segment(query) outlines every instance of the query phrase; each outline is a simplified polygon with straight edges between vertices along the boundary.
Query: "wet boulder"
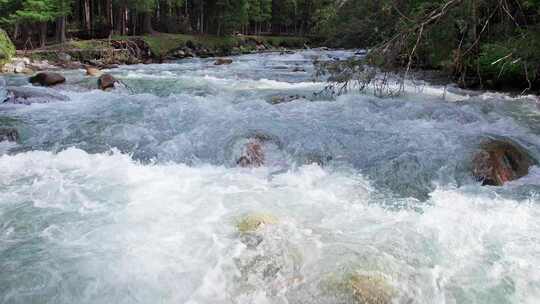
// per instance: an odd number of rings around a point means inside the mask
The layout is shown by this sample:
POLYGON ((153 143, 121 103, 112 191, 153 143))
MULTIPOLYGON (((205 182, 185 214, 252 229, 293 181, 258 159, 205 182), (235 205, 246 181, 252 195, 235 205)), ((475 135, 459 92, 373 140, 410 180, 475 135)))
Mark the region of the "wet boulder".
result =
POLYGON ((372 304, 388 304, 392 303, 392 299, 394 292, 391 286, 388 284, 383 276, 375 275, 354 274, 349 280, 349 283, 352 290, 354 299, 359 303, 372 304))
POLYGON ((233 60, 228 58, 218 58, 214 63, 214 65, 228 65, 233 63, 233 60))
POLYGON ((252 233, 257 231, 262 228, 266 225, 269 225, 278 223, 278 219, 273 216, 273 215, 261 213, 250 214, 245 216, 238 221, 236 225, 237 231, 242 234, 247 233, 252 233))
POLYGON ((481 144, 479 151, 473 156, 472 165, 472 173, 474 177, 484 185, 497 186, 501 186, 509 181, 515 180, 527 175, 529 171, 529 167, 534 164, 534 160, 529 155, 526 150, 517 144, 507 140, 489 140, 481 144))
POLYGON ((6 102, 21 104, 42 103, 46 103, 56 101, 67 101, 70 99, 68 97, 59 93, 49 91, 43 88, 21 87, 15 87, 11 86, 6 88, 8 92, 6 102))
POLYGON ((77 61, 66 61, 59 63, 59 65, 61 68, 68 69, 80 69, 84 68, 84 66, 81 62, 77 61))
POLYGON ((254 137, 256 138, 250 138, 248 142, 245 146, 241 156, 237 161, 237 164, 241 167, 259 167, 263 165, 265 160, 263 145, 263 141, 261 139, 254 137))
POLYGON ((291 102, 292 101, 300 99, 304 99, 306 98, 305 96, 297 95, 275 95, 277 96, 272 96, 269 101, 270 104, 274 105, 291 102))
POLYGON ((98 85, 101 90, 105 90, 114 88, 114 86, 117 81, 112 75, 108 74, 104 74, 98 78, 98 85))
POLYGON ((86 75, 90 76, 97 77, 101 76, 103 74, 98 68, 90 66, 85 66, 86 74, 86 75))
POLYGON ((8 97, 8 94, 6 86, 7 86, 5 79, 2 77, 0 77, 0 102, 4 102, 8 97))
POLYGON ((18 141, 20 137, 18 132, 17 129, 13 128, 0 128, 0 142, 7 141, 12 142, 16 142, 18 141))
POLYGON ((340 300, 347 303, 370 304, 391 304, 398 294, 397 290, 389 283, 389 278, 379 272, 360 272, 356 271, 342 275, 336 273, 332 273, 325 277, 321 283, 321 289, 323 292, 323 297, 326 295, 338 296, 340 300))
POLYGON ((35 84, 33 85, 48 86, 52 86, 63 83, 67 80, 61 75, 61 74, 49 72, 43 72, 29 78, 30 83, 35 84))

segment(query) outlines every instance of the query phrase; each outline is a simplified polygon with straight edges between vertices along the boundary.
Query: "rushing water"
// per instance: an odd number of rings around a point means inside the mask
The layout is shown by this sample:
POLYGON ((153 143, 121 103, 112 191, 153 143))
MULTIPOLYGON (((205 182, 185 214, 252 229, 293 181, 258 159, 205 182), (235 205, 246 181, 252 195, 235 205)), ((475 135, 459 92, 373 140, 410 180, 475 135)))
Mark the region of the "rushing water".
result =
MULTIPOLYGON (((351 274, 377 274, 391 289, 394 303, 540 303, 540 168, 532 167, 529 176, 499 188, 482 187, 469 176, 471 157, 481 139, 488 137, 508 137, 524 146, 534 158, 540 159, 540 111, 533 98, 519 99, 500 94, 474 94, 428 85, 412 88, 401 98, 381 99, 368 94, 351 93, 334 99, 315 94, 326 85, 313 79, 312 59, 351 56, 350 52, 326 52, 314 50, 285 55, 264 54, 235 57, 232 66, 214 66, 212 60, 185 60, 170 64, 126 66, 110 71, 127 86, 107 93, 95 89, 95 78, 86 77, 82 71, 65 71, 69 84, 45 90, 66 94, 71 100, 28 105, 0 104, 0 124, 17 128, 22 135, 19 144, 0 143, 0 176, 0 303, 354 303, 343 284, 351 274), (266 136, 265 167, 241 169, 235 164, 248 138, 258 135, 266 136), (242 238, 235 224, 251 213, 272 215, 277 221, 258 230, 254 245, 242 238), (298 94, 299 100, 273 105, 273 97, 298 94)), ((28 86, 25 78, 7 77, 9 85, 28 86)))

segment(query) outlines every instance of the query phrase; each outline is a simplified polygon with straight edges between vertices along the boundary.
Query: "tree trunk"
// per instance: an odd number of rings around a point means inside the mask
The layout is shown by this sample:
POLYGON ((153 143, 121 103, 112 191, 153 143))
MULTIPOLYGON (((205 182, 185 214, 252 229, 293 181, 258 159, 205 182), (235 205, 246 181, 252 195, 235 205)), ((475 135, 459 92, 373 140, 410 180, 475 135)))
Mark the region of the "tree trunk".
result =
POLYGON ((41 22, 39 25, 40 31, 40 35, 39 33, 40 39, 40 47, 43 48, 46 46, 47 30, 47 22, 41 22))
POLYGON ((60 16, 62 17, 58 17, 56 21, 56 38, 58 43, 64 43, 66 40, 66 17, 64 16, 60 16))
POLYGON ((20 29, 18 21, 17 23, 15 23, 13 38, 13 40, 17 40, 19 36, 20 32, 20 29))
POLYGON ((111 38, 114 27, 113 20, 113 9, 112 0, 105 0, 105 10, 107 29, 109 33, 108 35, 110 39, 111 38))
POLYGON ((83 8, 84 12, 84 26, 85 30, 90 31, 92 27, 91 20, 91 5, 90 1, 92 0, 84 0, 84 4, 83 8))
POLYGON ((142 34, 150 34, 154 33, 154 31, 152 27, 152 13, 150 12, 147 12, 143 13, 143 22, 141 30, 142 30, 142 34))

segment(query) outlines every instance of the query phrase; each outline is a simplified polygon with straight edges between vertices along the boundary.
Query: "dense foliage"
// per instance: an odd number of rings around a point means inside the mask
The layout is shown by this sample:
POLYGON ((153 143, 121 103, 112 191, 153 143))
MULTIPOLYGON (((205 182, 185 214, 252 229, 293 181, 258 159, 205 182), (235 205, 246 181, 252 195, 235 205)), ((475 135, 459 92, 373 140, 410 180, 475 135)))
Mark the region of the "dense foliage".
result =
POLYGON ((151 33, 155 31, 170 33, 184 33, 225 35, 237 33, 254 34, 307 35, 312 33, 318 18, 322 18, 319 13, 333 4, 333 0, 0 0, 0 27, 7 28, 13 38, 28 47, 42 46, 54 37, 56 41, 63 42, 67 36, 79 38, 105 38, 115 34, 120 35, 135 35, 151 33))
POLYGON ((437 69, 449 72, 462 85, 468 87, 530 89, 539 90, 540 83, 540 0, 378 0, 348 0, 338 5, 333 17, 327 23, 325 34, 328 42, 336 46, 353 47, 373 47, 369 63, 390 69, 403 68, 437 69))

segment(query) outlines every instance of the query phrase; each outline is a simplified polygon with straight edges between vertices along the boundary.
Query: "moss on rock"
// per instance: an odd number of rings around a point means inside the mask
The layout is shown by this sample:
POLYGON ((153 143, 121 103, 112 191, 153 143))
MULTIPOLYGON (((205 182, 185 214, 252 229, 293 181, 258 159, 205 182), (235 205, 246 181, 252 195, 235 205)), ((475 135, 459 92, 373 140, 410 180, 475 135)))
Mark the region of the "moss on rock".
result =
POLYGON ((249 214, 242 218, 236 223, 236 227, 239 233, 243 234, 248 233, 255 232, 261 228, 266 225, 273 224, 277 224, 278 222, 277 218, 269 214, 256 213, 254 214, 249 214))
POLYGON ((365 273, 355 272, 340 275, 335 273, 330 274, 322 280, 321 290, 328 295, 335 295, 339 297, 344 297, 348 302, 360 304, 390 304, 396 295, 396 291, 389 283, 387 278, 383 274, 376 272, 365 273))
POLYGON ((0 65, 2 65, 9 61, 13 56, 15 56, 16 49, 11 40, 7 34, 4 30, 0 29, 0 65))

